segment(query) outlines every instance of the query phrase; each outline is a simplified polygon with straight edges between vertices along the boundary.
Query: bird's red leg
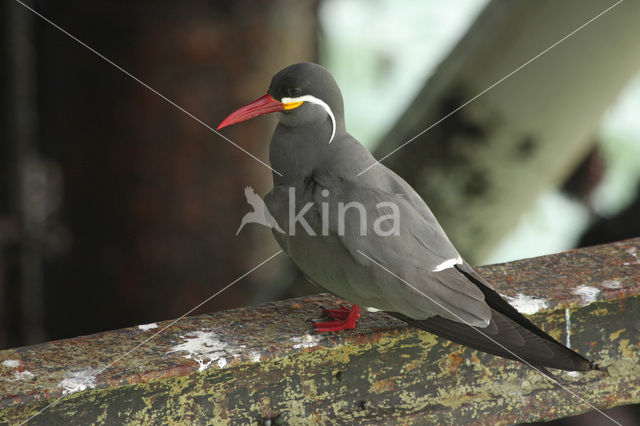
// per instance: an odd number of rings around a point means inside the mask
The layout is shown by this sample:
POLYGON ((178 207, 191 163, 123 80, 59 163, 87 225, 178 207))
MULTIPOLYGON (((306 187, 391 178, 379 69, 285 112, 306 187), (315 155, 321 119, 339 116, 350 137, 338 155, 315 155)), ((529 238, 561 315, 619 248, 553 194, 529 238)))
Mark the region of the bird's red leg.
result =
POLYGON ((355 304, 354 304, 350 310, 343 305, 336 309, 324 309, 323 312, 327 314, 330 318, 334 318, 334 321, 324 322, 316 322, 313 324, 317 332, 328 332, 354 329, 357 322, 360 317, 360 306, 355 304))
POLYGON ((330 318, 337 320, 342 320, 342 321, 346 320, 348 316, 351 311, 351 309, 343 305, 341 305, 337 308, 333 309, 324 309, 322 310, 323 314, 324 314, 330 318))

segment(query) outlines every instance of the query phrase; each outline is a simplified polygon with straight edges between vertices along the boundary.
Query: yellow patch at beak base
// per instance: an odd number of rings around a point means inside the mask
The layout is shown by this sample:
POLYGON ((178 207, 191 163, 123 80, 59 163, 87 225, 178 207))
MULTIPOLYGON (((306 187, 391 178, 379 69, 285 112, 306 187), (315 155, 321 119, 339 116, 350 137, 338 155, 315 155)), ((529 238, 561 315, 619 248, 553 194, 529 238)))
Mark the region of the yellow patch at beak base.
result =
POLYGON ((283 105, 283 109, 285 110, 289 110, 294 109, 298 107, 303 104, 303 101, 297 101, 299 102, 295 102, 285 103, 283 105))

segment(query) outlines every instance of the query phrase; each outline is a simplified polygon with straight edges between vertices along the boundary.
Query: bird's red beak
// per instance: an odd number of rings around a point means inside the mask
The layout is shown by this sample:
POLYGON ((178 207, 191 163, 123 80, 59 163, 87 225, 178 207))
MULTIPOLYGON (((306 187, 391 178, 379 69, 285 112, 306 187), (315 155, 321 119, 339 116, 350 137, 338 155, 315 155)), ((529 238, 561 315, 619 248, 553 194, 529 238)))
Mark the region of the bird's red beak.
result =
POLYGON ((229 115, 221 122, 217 128, 218 130, 227 126, 248 120, 257 116, 278 111, 282 111, 284 108, 284 104, 275 99, 268 94, 267 94, 240 108, 229 115))

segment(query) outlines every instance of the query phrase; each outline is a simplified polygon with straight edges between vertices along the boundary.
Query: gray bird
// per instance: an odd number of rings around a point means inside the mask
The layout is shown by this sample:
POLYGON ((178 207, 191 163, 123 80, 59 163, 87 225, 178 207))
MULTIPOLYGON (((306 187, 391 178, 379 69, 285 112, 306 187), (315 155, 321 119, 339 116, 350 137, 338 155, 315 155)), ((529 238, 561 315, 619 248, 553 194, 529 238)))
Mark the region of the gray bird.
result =
POLYGON ((412 325, 458 343, 492 354, 528 363, 540 369, 545 367, 581 371, 597 369, 595 364, 558 342, 522 315, 496 292, 459 254, 422 198, 400 177, 381 163, 359 175, 377 160, 346 130, 342 95, 333 77, 324 67, 311 63, 298 63, 283 69, 274 76, 266 95, 232 113, 219 125, 218 129, 264 114, 275 112, 279 121, 270 143, 270 160, 273 170, 274 189, 264 198, 268 209, 284 232, 273 231, 280 245, 309 280, 338 296, 354 303, 352 308, 341 307, 324 311, 332 321, 313 324, 319 332, 353 329, 359 317, 360 307, 386 312, 412 325))

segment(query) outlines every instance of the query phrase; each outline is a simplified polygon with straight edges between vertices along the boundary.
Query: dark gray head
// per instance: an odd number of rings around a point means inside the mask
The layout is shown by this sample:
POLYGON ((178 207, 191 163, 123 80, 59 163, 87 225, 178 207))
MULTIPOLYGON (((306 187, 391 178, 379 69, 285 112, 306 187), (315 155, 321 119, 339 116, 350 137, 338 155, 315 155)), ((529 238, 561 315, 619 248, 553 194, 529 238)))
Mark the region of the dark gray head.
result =
POLYGON ((284 105, 284 110, 278 114, 279 119, 282 124, 293 127, 323 121, 330 119, 334 128, 333 137, 336 130, 344 130, 344 109, 342 96, 339 88, 330 72, 320 65, 308 62, 304 62, 289 66, 274 75, 267 93, 284 105))
POLYGON ((278 112, 279 121, 285 126, 294 127, 324 122, 329 120, 332 126, 331 141, 337 132, 345 132, 343 99, 339 88, 332 75, 322 66, 307 61, 289 66, 275 74, 266 95, 248 104, 229 115, 218 127, 218 129, 252 118, 258 115, 274 112, 278 112))

